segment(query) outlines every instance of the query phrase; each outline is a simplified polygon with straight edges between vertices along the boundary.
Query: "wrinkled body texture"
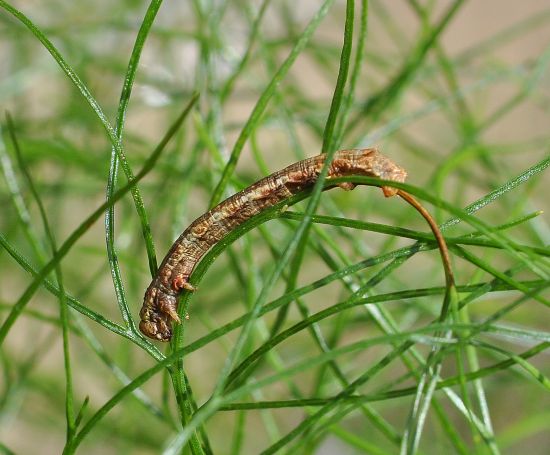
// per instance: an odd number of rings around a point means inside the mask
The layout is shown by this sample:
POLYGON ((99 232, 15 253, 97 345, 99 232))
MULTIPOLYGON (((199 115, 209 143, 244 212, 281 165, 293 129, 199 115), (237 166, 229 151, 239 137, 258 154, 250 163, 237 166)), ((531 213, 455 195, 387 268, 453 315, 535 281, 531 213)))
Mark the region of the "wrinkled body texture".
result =
MULTIPOLYGON (((140 312, 140 330, 146 335, 159 341, 169 341, 172 335, 172 321, 181 322, 177 312, 177 297, 184 289, 194 291, 194 287, 187 282, 195 266, 207 251, 230 232, 253 216, 303 190, 314 185, 324 164, 326 155, 319 155, 295 163, 262 179, 225 200, 193 222, 174 243, 160 266, 156 276, 149 286, 145 294, 143 306, 140 312)), ((326 180, 351 175, 360 175, 377 177, 402 183, 406 177, 406 171, 381 154, 375 149, 359 149, 337 151, 328 171, 326 180)), ((383 187, 384 194, 390 197, 397 192, 389 187, 383 187)), ((353 189, 354 184, 345 183, 337 185, 345 189, 353 189)))

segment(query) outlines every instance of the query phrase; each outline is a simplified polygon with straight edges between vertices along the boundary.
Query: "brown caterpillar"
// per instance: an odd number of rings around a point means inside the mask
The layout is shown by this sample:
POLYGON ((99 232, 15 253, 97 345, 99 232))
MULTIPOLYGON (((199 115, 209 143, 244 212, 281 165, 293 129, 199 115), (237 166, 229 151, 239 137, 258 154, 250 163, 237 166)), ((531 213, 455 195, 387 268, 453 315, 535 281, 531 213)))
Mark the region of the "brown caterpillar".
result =
MULTIPOLYGON (((193 222, 173 244, 146 291, 140 314, 141 321, 139 327, 142 333, 151 338, 162 341, 169 341, 172 335, 172 322, 181 322, 177 312, 177 297, 183 290, 194 291, 195 289, 188 281, 193 269, 205 253, 215 244, 235 228, 253 216, 303 190, 314 185, 327 157, 323 154, 297 162, 262 179, 225 200, 193 222)), ((336 152, 327 174, 327 182, 334 178, 352 175, 360 175, 377 177, 403 183, 407 174, 405 170, 397 165, 374 149, 354 149, 336 152)), ((349 191, 356 186, 351 183, 342 183, 337 185, 326 187, 324 190, 337 186, 349 191)), ((382 187, 385 197, 396 195, 398 190, 390 187, 382 187)))

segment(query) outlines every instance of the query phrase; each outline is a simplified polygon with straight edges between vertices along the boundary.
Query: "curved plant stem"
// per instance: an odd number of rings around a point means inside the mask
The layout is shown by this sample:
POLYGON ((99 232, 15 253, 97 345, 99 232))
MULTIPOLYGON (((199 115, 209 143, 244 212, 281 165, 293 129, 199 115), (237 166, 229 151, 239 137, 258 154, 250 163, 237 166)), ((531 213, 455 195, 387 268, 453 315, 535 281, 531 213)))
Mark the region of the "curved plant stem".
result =
POLYGON ((427 210, 410 194, 403 190, 398 190, 396 194, 403 199, 418 211, 422 215, 429 225, 433 233, 439 248, 443 264, 446 280, 447 288, 454 286, 454 275, 452 269, 449 251, 445 240, 436 222, 427 210))

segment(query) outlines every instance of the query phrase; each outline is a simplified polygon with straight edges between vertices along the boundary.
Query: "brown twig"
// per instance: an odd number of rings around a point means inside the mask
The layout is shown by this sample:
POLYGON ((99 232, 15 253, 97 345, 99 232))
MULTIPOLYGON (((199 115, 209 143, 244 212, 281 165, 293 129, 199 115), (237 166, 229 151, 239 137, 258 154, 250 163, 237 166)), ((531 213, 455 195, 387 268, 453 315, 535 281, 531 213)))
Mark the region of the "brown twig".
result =
POLYGON ((446 242, 436 222, 427 210, 410 194, 400 189, 398 189, 396 194, 398 195, 417 210, 425 219, 429 225, 435 237, 441 256, 443 264, 447 287, 449 289, 455 285, 449 252, 446 242))

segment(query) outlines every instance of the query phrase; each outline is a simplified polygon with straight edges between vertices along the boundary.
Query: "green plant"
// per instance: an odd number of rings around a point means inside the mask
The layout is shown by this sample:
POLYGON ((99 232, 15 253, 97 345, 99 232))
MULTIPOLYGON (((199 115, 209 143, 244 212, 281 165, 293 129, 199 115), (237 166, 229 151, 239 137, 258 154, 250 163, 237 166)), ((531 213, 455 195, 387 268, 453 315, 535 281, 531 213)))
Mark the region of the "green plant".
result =
MULTIPOLYGON (((0 225, 2 279, 0 341, 3 375, 0 405, 0 449, 6 452, 46 448, 46 431, 55 450, 67 453, 98 449, 120 452, 211 453, 314 453, 322 449, 364 453, 501 453, 542 438, 548 445, 548 352, 550 337, 546 325, 550 268, 547 223, 541 213, 548 156, 548 46, 521 61, 498 55, 506 45, 548 28, 550 10, 538 11, 456 53, 447 52, 444 37, 470 6, 462 2, 394 2, 292 2, 194 1, 182 6, 154 0, 147 7, 135 1, 95 3, 91 17, 81 15, 90 6, 80 2, 50 2, 45 11, 60 13, 49 19, 22 4, 17 7, 0 0, 2 28, 9 72, 0 83, 8 115, 3 123, 0 157, 5 183, 0 189, 4 207, 0 225), (453 256, 457 287, 447 310, 443 308, 444 276, 433 236, 412 209, 363 186, 350 193, 321 193, 322 186, 249 220, 210 251, 192 276, 200 290, 179 302, 191 318, 178 327, 170 347, 157 345, 142 337, 135 324, 146 283, 175 236, 194 218, 232 192, 303 156, 375 144, 409 171, 411 184, 396 185, 432 206, 453 256), (524 118, 544 119, 539 129, 524 118)), ((345 181, 376 185, 376 180, 353 176, 345 181)))

